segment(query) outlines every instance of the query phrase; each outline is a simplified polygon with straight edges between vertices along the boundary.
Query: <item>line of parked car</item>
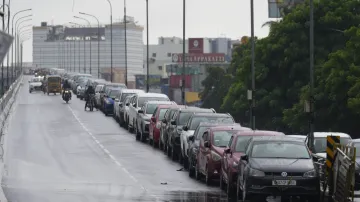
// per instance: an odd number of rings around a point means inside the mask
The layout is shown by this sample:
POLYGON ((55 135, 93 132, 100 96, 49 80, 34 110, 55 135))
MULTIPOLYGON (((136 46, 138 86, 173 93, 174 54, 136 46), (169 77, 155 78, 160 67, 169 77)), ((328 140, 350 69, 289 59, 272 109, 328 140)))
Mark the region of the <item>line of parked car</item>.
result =
MULTIPOLYGON (((136 140, 141 141, 161 150, 174 161, 178 161, 188 172, 190 177, 200 180, 204 180, 206 184, 218 183, 221 189, 225 190, 229 196, 235 196, 240 200, 265 201, 267 196, 282 196, 280 201, 289 201, 292 196, 299 196, 304 201, 318 202, 320 197, 320 183, 319 174, 311 154, 306 144, 306 136, 298 135, 286 135, 281 132, 261 130, 253 130, 239 125, 229 113, 218 113, 213 109, 209 109, 180 105, 170 100, 167 95, 156 93, 147 93, 142 90, 134 89, 127 89, 126 85, 119 83, 110 83, 100 79, 94 79, 84 74, 64 75, 70 82, 78 98, 83 99, 83 93, 90 84, 96 91, 95 100, 96 107, 106 115, 112 115, 116 121, 134 135, 136 140)), ((326 149, 326 136, 322 133, 315 133, 315 145, 318 149, 318 153, 322 153, 324 146, 326 149)), ((350 136, 341 134, 345 141, 351 140, 350 136)))

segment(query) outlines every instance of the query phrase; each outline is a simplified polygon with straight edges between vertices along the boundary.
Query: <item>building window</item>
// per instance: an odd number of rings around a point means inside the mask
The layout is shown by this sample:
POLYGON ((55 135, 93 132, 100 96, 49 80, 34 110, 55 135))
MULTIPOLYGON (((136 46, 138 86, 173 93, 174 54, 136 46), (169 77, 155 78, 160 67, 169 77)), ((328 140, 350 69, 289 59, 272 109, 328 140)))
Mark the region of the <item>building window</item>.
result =
POLYGON ((171 53, 167 53, 167 57, 171 57, 171 53))
POLYGON ((162 66, 158 66, 158 69, 161 70, 162 70, 162 66))
POLYGON ((156 53, 152 53, 152 57, 156 57, 156 53))

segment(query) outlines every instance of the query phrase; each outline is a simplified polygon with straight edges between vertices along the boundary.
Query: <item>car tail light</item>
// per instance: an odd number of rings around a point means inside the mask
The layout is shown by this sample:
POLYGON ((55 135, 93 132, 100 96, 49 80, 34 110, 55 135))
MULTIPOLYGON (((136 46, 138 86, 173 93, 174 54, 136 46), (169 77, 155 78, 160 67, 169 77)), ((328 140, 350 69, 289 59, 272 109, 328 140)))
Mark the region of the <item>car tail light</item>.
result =
POLYGON ((161 122, 159 120, 156 124, 156 128, 159 129, 160 129, 161 125, 161 122))

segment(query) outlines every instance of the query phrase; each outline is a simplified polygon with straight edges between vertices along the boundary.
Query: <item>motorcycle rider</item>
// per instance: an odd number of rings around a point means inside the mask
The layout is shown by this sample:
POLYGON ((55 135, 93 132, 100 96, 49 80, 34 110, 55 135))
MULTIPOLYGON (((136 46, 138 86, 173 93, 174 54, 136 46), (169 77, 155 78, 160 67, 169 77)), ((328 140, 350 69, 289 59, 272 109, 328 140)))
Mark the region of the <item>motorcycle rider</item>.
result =
POLYGON ((71 87, 69 83, 68 84, 68 80, 65 80, 63 85, 63 89, 62 98, 64 99, 65 90, 72 88, 71 87))
POLYGON ((85 106, 85 110, 86 108, 88 103, 90 99, 89 99, 91 94, 95 94, 95 92, 94 88, 90 85, 91 86, 88 86, 87 90, 85 92, 85 99, 86 101, 85 106))
POLYGON ((44 75, 42 82, 41 80, 42 84, 42 88, 45 93, 46 90, 46 78, 47 80, 46 75, 44 75))

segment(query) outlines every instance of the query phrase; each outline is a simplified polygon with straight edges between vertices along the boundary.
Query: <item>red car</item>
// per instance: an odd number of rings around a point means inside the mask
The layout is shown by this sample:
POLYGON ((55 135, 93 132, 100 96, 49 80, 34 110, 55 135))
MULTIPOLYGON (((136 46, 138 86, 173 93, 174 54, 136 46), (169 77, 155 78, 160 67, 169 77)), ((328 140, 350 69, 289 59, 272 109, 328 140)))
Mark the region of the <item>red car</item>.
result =
POLYGON ((221 189, 225 189, 226 185, 226 190, 229 195, 233 194, 233 191, 235 191, 237 179, 237 168, 240 158, 245 152, 246 147, 249 140, 254 136, 281 136, 286 134, 281 132, 271 131, 264 131, 259 130, 255 131, 241 131, 237 133, 232 136, 228 147, 224 151, 222 155, 221 168, 220 181, 220 185, 221 189))
POLYGON ((204 132, 200 139, 199 152, 197 156, 197 161, 195 169, 195 177, 199 180, 203 176, 205 176, 207 186, 215 179, 219 179, 220 174, 221 170, 221 164, 222 154, 224 153, 224 149, 226 149, 233 134, 241 131, 250 130, 247 128, 243 128, 240 126, 221 126, 209 128, 204 132))
POLYGON ((180 107, 177 105, 158 105, 153 116, 151 118, 149 128, 149 142, 155 147, 159 145, 160 135, 161 120, 165 118, 164 116, 166 112, 169 108, 173 108, 180 107))

